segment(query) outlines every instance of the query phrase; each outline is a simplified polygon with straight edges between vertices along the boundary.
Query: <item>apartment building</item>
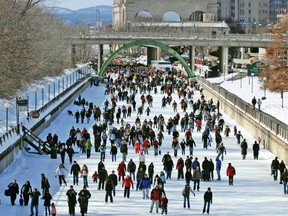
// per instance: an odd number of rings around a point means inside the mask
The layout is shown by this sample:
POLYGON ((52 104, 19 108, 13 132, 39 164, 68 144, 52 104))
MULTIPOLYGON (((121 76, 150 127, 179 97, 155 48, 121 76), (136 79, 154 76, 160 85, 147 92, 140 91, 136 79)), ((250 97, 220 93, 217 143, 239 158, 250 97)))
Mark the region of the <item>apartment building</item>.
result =
POLYGON ((288 0, 218 0, 218 16, 220 20, 231 20, 237 23, 242 24, 247 34, 248 33, 252 33, 257 30, 261 26, 263 26, 271 23, 275 23, 280 15, 287 12, 288 0))

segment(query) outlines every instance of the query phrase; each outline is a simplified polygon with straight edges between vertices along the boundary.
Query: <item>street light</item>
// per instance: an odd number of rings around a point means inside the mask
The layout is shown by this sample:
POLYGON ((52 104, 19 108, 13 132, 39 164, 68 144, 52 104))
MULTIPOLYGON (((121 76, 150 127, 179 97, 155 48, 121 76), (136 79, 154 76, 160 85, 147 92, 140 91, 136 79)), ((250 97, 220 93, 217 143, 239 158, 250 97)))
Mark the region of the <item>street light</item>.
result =
POLYGON ((100 10, 98 9, 96 9, 96 33, 100 33, 101 20, 100 15, 100 10))
POLYGON ((7 102, 5 102, 4 105, 6 109, 6 131, 8 131, 8 123, 9 125, 8 120, 8 116, 10 104, 7 102))
POLYGON ((42 108, 44 105, 44 88, 43 86, 41 90, 42 96, 42 108))
POLYGON ((34 89, 35 99, 35 112, 37 109, 37 88, 34 89))
POLYGON ((48 82, 48 103, 50 100, 50 82, 48 82))
POLYGON ((251 80, 252 78, 251 87, 251 91, 253 94, 253 79, 254 73, 251 73, 251 80))
POLYGON ((264 96, 266 99, 266 87, 267 77, 264 77, 263 80, 264 84, 263 88, 264 86, 264 96))

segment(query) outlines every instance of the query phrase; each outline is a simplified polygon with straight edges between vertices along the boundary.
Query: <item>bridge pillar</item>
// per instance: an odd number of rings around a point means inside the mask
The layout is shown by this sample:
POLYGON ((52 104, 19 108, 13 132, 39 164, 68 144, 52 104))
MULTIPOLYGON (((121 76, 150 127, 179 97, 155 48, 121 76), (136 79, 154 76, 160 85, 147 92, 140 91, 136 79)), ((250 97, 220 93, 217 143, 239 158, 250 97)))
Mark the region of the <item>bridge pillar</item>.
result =
MULTIPOLYGON (((150 65, 151 65, 151 61, 154 60, 159 60, 160 58, 160 52, 156 49, 158 48, 151 47, 147 47, 147 64, 150 65)), ((159 47, 158 49, 160 50, 159 47)))
POLYGON ((98 75, 100 72, 100 70, 103 64, 103 44, 98 44, 98 75))
POLYGON ((224 75, 228 73, 228 47, 226 46, 222 46, 221 51, 221 71, 224 75))
POLYGON ((71 46, 71 52, 70 57, 71 59, 70 60, 73 68, 74 66, 75 68, 76 62, 76 46, 77 45, 73 44, 71 46))
POLYGON ((240 59, 244 59, 245 55, 245 48, 241 47, 240 49, 240 53, 241 53, 240 59))
POLYGON ((189 61, 190 67, 192 72, 194 73, 195 69, 195 46, 190 46, 189 49, 189 61))

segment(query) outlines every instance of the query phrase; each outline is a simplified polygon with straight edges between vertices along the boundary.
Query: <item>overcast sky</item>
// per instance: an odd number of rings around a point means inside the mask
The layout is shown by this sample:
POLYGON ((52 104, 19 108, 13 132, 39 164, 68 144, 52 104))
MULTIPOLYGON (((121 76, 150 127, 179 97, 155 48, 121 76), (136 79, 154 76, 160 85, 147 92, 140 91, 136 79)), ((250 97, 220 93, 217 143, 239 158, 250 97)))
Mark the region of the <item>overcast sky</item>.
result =
POLYGON ((50 6, 54 6, 66 8, 72 10, 76 10, 84 8, 91 7, 99 5, 107 5, 112 6, 113 2, 113 0, 47 0, 46 3, 46 5, 50 6))

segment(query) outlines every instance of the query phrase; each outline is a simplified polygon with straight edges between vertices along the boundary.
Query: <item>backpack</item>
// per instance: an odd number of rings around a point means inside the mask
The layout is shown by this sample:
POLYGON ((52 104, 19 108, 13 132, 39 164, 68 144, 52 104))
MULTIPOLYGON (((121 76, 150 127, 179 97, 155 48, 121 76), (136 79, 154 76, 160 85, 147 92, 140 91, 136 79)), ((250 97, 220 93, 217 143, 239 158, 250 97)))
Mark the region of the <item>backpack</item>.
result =
POLYGON ((185 187, 182 191, 182 195, 185 197, 186 196, 185 187))

